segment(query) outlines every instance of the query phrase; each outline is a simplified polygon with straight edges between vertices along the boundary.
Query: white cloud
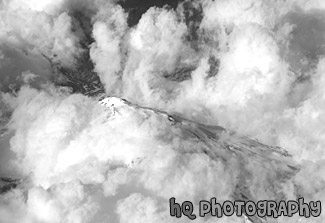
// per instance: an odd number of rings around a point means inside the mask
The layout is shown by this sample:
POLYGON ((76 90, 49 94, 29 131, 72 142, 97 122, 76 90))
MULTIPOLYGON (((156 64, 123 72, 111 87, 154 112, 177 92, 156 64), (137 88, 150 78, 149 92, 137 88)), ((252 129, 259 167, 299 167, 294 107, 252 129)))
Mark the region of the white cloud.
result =
MULTIPOLYGON (((203 20, 197 32, 198 37, 193 48, 186 38, 189 33, 181 10, 150 8, 135 27, 127 27, 127 12, 113 2, 65 1, 29 1, 12 0, 3 2, 0 11, 0 65, 1 91, 20 78, 25 84, 16 95, 2 92, 0 108, 1 120, 6 120, 12 112, 9 124, 10 134, 0 140, 1 153, 6 157, 6 174, 11 173, 24 181, 18 188, 0 196, 0 217, 7 222, 96 222, 104 221, 121 222, 179 222, 168 215, 168 199, 174 195, 179 200, 191 200, 195 202, 215 196, 222 200, 232 198, 237 189, 235 185, 246 184, 246 194, 256 199, 284 198, 293 199, 298 195, 311 199, 325 201, 323 185, 324 165, 324 73, 325 63, 322 50, 318 50, 324 43, 325 24, 322 16, 324 5, 322 1, 274 1, 236 0, 202 1, 203 20), (244 146, 241 137, 220 138, 220 129, 210 131, 212 127, 203 127, 190 122, 176 124, 168 120, 168 115, 126 103, 116 98, 109 101, 110 107, 101 106, 96 99, 77 94, 73 95, 48 83, 52 74, 40 54, 55 55, 63 65, 72 66, 77 55, 84 51, 78 44, 85 30, 74 30, 74 20, 69 9, 83 9, 90 19, 89 33, 95 39, 90 48, 90 57, 107 93, 120 97, 124 97, 137 104, 180 114, 189 119, 212 126, 220 125, 270 145, 283 147, 293 155, 292 162, 300 165, 301 171, 290 177, 283 162, 269 162, 259 156, 261 152, 244 146), (232 156, 222 143, 229 142, 241 144, 244 156, 232 156), (188 69, 188 78, 182 81, 171 81, 164 77, 188 69), (210 75, 212 57, 219 61, 219 67, 210 75), (209 138, 206 134, 218 134, 219 140, 209 138), (8 146, 15 156, 8 155, 8 146), (307 37, 314 41, 306 42, 307 37), (284 171, 289 177, 283 177, 284 171)), ((220 219, 225 222, 244 222, 243 218, 220 219)), ((323 215, 310 221, 321 222, 325 219, 323 215)), ((212 219, 197 219, 197 222, 212 222, 212 219)), ((276 222, 288 222, 288 219, 279 218, 276 222)), ((269 158, 276 159, 274 155, 268 154, 269 158)), ((291 222, 300 221, 296 216, 291 222)))

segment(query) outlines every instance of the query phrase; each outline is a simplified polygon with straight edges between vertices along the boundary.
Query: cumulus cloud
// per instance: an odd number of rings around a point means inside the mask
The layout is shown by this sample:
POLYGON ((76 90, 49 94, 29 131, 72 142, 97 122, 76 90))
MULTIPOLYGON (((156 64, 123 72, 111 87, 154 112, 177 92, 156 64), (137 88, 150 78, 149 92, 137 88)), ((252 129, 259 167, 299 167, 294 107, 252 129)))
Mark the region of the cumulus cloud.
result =
MULTIPOLYGON (((259 166, 259 174, 263 173, 265 181, 261 190, 269 193, 272 198, 277 191, 270 188, 271 179, 276 179, 283 183, 287 181, 277 176, 277 172, 292 175, 280 157, 274 159, 277 165, 262 161, 269 158, 262 150, 258 151, 263 158, 255 157, 249 164, 238 151, 231 155, 224 143, 233 144, 239 150, 247 150, 244 154, 254 157, 248 148, 239 148, 245 145, 245 138, 241 139, 236 136, 222 136, 223 128, 210 129, 206 126, 186 121, 176 121, 164 113, 158 113, 151 109, 134 106, 117 99, 106 103, 106 107, 91 99, 81 95, 68 95, 52 87, 47 91, 38 91, 25 86, 19 92, 10 124, 10 129, 16 132, 10 142, 12 151, 17 155, 10 164, 24 182, 21 187, 3 195, 3 199, 9 202, 2 204, 2 211, 6 212, 7 206, 12 204, 7 196, 18 196, 26 200, 22 205, 20 214, 28 213, 28 219, 44 222, 97 222, 93 219, 104 218, 99 213, 104 213, 113 219, 119 219, 123 222, 138 222, 142 219, 158 219, 163 222, 168 214, 168 207, 159 208, 171 197, 176 197, 180 201, 190 200, 198 204, 199 200, 216 196, 221 200, 231 199, 234 194, 243 194, 247 197, 263 198, 264 194, 255 189, 258 175, 254 177, 246 176, 247 172, 254 172, 253 167, 259 166), (135 209, 130 214, 132 218, 126 213, 122 210, 134 202, 128 200, 134 198, 136 203, 141 203, 140 210, 135 209), (119 206, 114 206, 115 196, 121 196, 119 206), (101 204, 113 206, 114 210, 106 210, 106 206, 101 204), (27 191, 28 195, 20 195, 21 191, 27 191), (245 189, 246 182, 252 189, 245 189), (121 199, 131 196, 123 203, 121 199), (149 198, 142 201, 144 194, 149 198), (234 138, 233 143, 228 137, 234 138), (233 187, 228 185, 239 185, 233 187)), ((272 184, 277 190, 281 190, 281 185, 272 184)))
POLYGON ((68 66, 73 61, 73 58, 80 53, 80 49, 78 49, 78 39, 71 31, 71 18, 67 13, 63 12, 56 16, 53 16, 43 11, 31 10, 27 7, 22 6, 17 9, 12 9, 9 1, 8 5, 4 4, 1 14, 2 19, 1 28, 2 32, 1 34, 2 44, 8 44, 13 45, 26 52, 36 52, 40 54, 44 54, 50 57, 57 56, 61 62, 68 66))
MULTIPOLYGON (((324 183, 324 80, 325 63, 323 46, 325 42, 324 3, 320 0, 304 1, 204 0, 194 3, 184 2, 174 9, 167 7, 153 7, 143 14, 138 24, 132 27, 128 25, 128 12, 115 1, 33 1, 10 0, 0 2, 0 25, 0 135, 0 177, 5 176, 21 179, 21 184, 0 196, 0 222, 186 222, 191 220, 171 218, 169 214, 168 199, 175 196, 178 201, 192 200, 196 206, 200 200, 216 197, 220 200, 243 198, 256 200, 269 199, 295 199, 302 196, 307 200, 325 200, 324 183), (74 93, 54 80, 62 78, 53 65, 68 68, 77 73, 83 72, 75 68, 85 57, 102 82, 108 95, 115 96, 100 104, 97 98, 74 93), (292 157, 284 152, 276 146, 284 148, 292 157)), ((323 213, 319 218, 305 219, 298 216, 291 218, 277 218, 274 222, 324 222, 323 213)), ((221 222, 245 222, 245 218, 220 218, 221 222)), ((198 218, 194 222, 214 222, 213 218, 198 218)), ((85 80, 94 73, 85 72, 85 80)))
POLYGON ((104 9, 99 12, 97 16, 98 18, 94 25, 93 30, 93 34, 95 41, 91 48, 90 53, 91 58, 95 64, 95 70, 100 74, 101 80, 104 84, 106 88, 106 91, 112 94, 119 91, 119 80, 121 77, 122 67, 122 63, 124 59, 123 52, 123 38, 125 34, 127 27, 127 16, 123 9, 119 6, 111 5, 104 9))

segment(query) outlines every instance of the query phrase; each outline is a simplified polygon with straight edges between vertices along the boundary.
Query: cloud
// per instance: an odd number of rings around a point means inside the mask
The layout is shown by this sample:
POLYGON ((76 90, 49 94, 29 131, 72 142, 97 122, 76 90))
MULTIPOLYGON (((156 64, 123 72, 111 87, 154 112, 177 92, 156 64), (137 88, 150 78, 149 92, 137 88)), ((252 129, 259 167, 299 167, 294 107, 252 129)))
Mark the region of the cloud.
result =
POLYGON ((102 82, 104 83, 107 92, 113 93, 118 90, 119 81, 122 70, 122 63, 124 58, 122 46, 123 42, 123 38, 127 29, 127 16, 123 9, 119 6, 108 6, 108 8, 99 12, 97 16, 98 18, 96 22, 93 27, 93 34, 95 41, 92 45, 90 50, 90 54, 91 58, 95 65, 95 70, 98 72, 102 82))
MULTIPOLYGON (((182 220, 171 218, 168 212, 168 199, 173 196, 180 201, 190 200, 196 202, 213 197, 224 200, 242 196, 252 199, 294 199, 300 195, 309 200, 325 200, 323 187, 324 163, 324 58, 324 5, 322 1, 284 1, 202 0, 193 5, 184 3, 176 9, 153 7, 143 14, 138 24, 132 27, 128 27, 128 12, 114 1, 29 1, 2 1, 0 11, 0 67, 1 91, 0 116, 1 132, 8 133, 0 138, 1 174, 19 178, 24 183, 0 196, 0 221, 13 222, 178 222, 182 220), (106 107, 98 102, 98 98, 71 93, 68 89, 57 84, 60 74, 53 69, 53 64, 79 72, 74 66, 84 63, 81 58, 87 58, 102 82, 108 95, 118 97, 108 99, 106 107), (279 146, 287 150, 292 158, 282 158, 278 150, 271 146, 279 146), (201 17, 190 24, 188 20, 195 11, 201 17), (269 146, 265 146, 242 135, 253 138, 269 146), (172 118, 160 110, 175 114, 172 118), (192 121, 178 119, 176 114, 192 121), (221 126, 238 133, 222 130, 221 126), (297 166, 297 172, 287 165, 297 166), (130 103, 118 99, 126 98, 130 103)), ((314 219, 280 218, 276 222, 301 221, 323 222, 324 215, 314 219)), ((226 222, 245 222, 244 218, 231 217, 219 220, 226 222)), ((195 222, 213 222, 208 217, 195 222)), ((86 78, 93 74, 85 72, 86 78)))

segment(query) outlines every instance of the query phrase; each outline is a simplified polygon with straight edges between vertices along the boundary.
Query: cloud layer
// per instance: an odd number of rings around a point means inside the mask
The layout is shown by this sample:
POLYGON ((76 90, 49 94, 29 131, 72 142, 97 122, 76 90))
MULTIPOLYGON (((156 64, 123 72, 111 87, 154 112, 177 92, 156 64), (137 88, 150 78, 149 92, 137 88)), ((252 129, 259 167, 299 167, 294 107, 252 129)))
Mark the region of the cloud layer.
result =
MULTIPOLYGON (((0 115, 1 133, 9 129, 0 140, 1 174, 22 179, 24 183, 14 190, 0 196, 0 222, 180 222, 168 216, 168 198, 175 196, 180 200, 190 200, 194 202, 216 196, 219 200, 231 199, 236 190, 235 185, 246 184, 250 195, 255 199, 278 199, 277 193, 284 199, 294 199, 301 196, 308 200, 325 200, 324 180, 325 94, 323 89, 325 65, 323 46, 325 42, 324 2, 320 0, 305 1, 207 0, 180 3, 176 9, 152 7, 143 14, 138 24, 129 27, 128 12, 115 1, 33 1, 7 0, 0 3, 0 88, 1 92, 0 115), (227 155, 219 144, 213 144, 214 152, 206 154, 204 142, 212 139, 195 140, 195 127, 188 124, 175 127, 166 114, 153 111, 162 110, 210 126, 222 126, 271 146, 278 146, 286 149, 292 156, 291 161, 301 169, 296 175, 289 174, 282 163, 262 163, 260 172, 254 169, 256 158, 247 157, 242 161, 227 155), (117 100, 112 108, 101 107, 97 98, 74 94, 66 87, 57 86, 65 74, 53 68, 53 64, 74 71, 84 56, 88 56, 108 95, 124 98, 141 108, 117 100), (244 182, 238 182, 244 168, 249 178, 244 182), (280 178, 279 173, 287 173, 288 177, 280 178)), ((323 216, 314 219, 284 218, 275 219, 274 222, 324 222, 323 216)), ((220 219, 225 222, 245 222, 240 217, 220 219)), ((196 219, 197 222, 211 222, 215 219, 196 219)), ((235 138, 229 137, 228 142, 236 143, 235 138)))

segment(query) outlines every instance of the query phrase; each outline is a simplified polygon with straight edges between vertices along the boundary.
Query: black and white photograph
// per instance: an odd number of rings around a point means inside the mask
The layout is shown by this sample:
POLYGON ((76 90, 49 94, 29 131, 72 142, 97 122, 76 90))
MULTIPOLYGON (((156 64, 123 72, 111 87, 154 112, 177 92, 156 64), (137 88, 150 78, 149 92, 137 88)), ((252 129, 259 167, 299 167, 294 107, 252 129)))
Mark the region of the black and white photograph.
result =
POLYGON ((325 223, 325 0, 0 0, 0 223, 325 223))

